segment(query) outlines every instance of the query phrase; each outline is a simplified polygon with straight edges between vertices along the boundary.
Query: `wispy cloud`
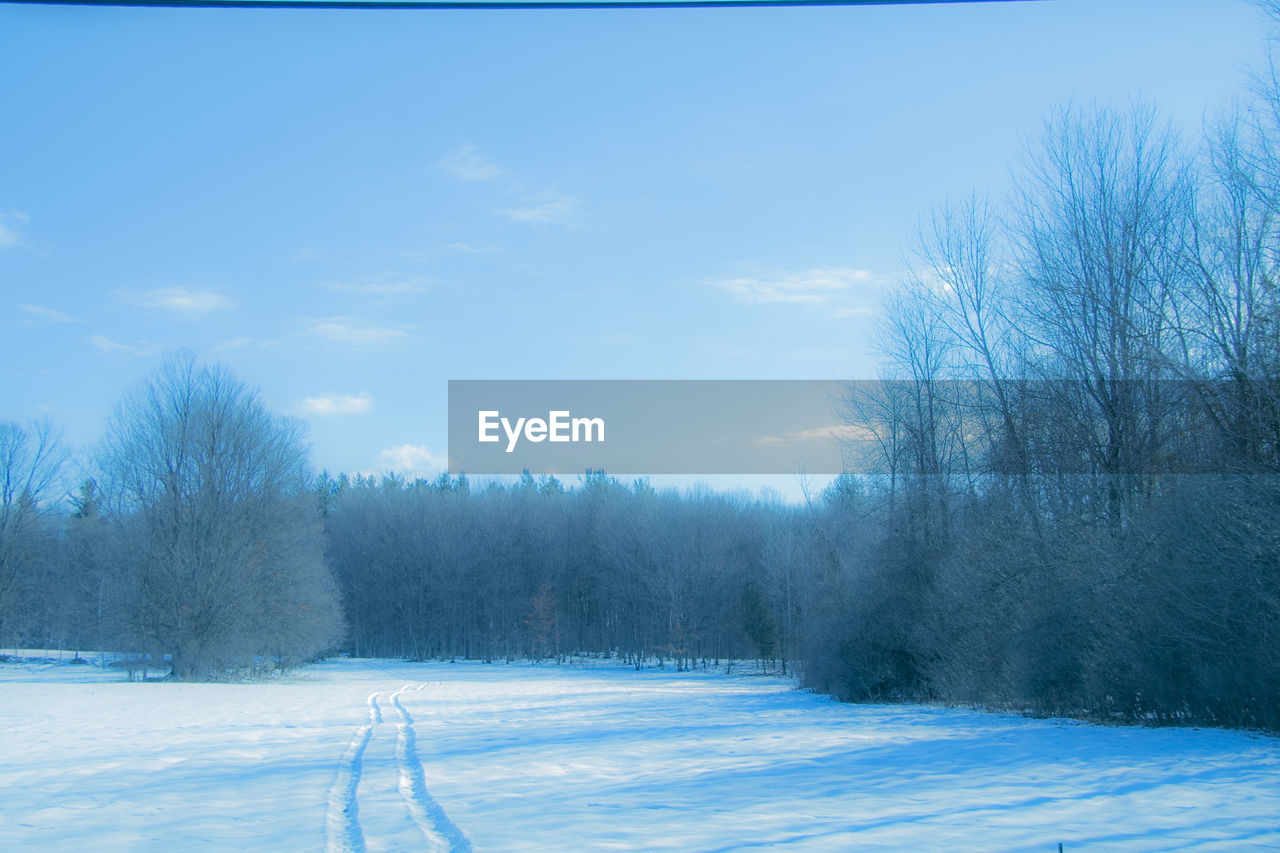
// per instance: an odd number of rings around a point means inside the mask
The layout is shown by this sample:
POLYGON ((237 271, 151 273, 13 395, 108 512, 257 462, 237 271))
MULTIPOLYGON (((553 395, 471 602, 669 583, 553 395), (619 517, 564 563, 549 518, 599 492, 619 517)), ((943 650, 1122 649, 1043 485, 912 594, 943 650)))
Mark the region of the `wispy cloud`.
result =
POLYGON ((368 414, 373 408, 373 399, 370 394, 362 392, 358 394, 350 395, 328 394, 316 397, 310 397, 303 400, 300 409, 305 414, 322 416, 339 415, 361 415, 368 414))
POLYGON ((875 285, 876 278, 867 270, 843 268, 811 269, 803 273, 756 278, 744 277, 715 280, 708 284, 730 294, 741 301, 763 303, 805 303, 814 304, 827 303, 855 288, 865 288, 875 285))
POLYGON ((208 290, 195 290, 184 288, 161 288, 139 293, 126 293, 126 297, 136 304, 182 314, 199 315, 229 309, 235 306, 234 300, 220 292, 208 290))
POLYGON ((441 247, 443 251, 464 254, 496 254, 501 253, 502 249, 495 247, 476 247, 464 242, 453 242, 441 247))
MULTIPOLYGON (((504 195, 516 203, 495 212, 513 221, 536 225, 551 225, 572 226, 581 221, 581 201, 575 197, 545 189, 541 182, 530 182, 501 167, 485 156, 473 145, 461 145, 434 165, 459 180, 470 182, 485 182, 506 176, 504 195)), ((448 248, 454 251, 487 253, 493 250, 474 248, 464 243, 456 243, 448 248)))
POLYGON ((132 352, 136 349, 129 345, 123 344, 110 339, 102 335, 95 334, 88 337, 87 340, 97 351, 104 354, 117 353, 127 353, 132 352))
POLYGON ((58 323, 76 323, 80 321, 76 318, 59 311, 30 304, 23 304, 18 306, 19 310, 30 316, 28 322, 33 322, 37 320, 58 323))
POLYGON ((280 347, 286 341, 278 338, 257 339, 245 336, 241 336, 220 341, 211 347, 211 351, 237 354, 256 353, 280 347))
POLYGON ((539 225, 573 225, 578 223, 581 202, 574 197, 545 193, 527 200, 522 206, 499 210, 501 214, 517 222, 539 225))
POLYGON ((802 430, 793 431, 777 436, 764 436, 755 440, 755 444, 768 445, 832 440, 843 441, 864 441, 874 438, 874 434, 869 428, 859 424, 833 424, 802 430))
POLYGON ((98 353, 106 355, 112 354, 144 357, 152 355, 158 350, 146 341, 141 341, 135 344, 130 344, 119 342, 100 334, 87 336, 86 340, 98 353))
POLYGON ((407 443, 382 450, 380 454, 380 459, 384 467, 393 472, 410 476, 419 476, 435 474, 447 469, 448 465, 447 458, 435 453, 425 446, 407 443))
POLYGON ((455 242, 422 249, 407 250, 403 253, 406 257, 419 262, 428 262, 436 259, 443 255, 494 255, 503 253, 502 248, 478 246, 463 242, 455 242))
POLYGON ((409 341, 413 336, 402 330, 390 327, 374 325, 357 319, 342 317, 336 317, 322 320, 313 321, 308 328, 309 334, 331 343, 356 348, 381 348, 398 345, 409 341))
POLYGON ((333 282, 321 282, 318 286, 329 291, 386 299, 412 296, 427 291, 430 286, 430 281, 420 276, 408 279, 395 281, 333 282))
POLYGON ((439 168, 462 181, 484 181, 493 179, 503 174, 503 169, 479 153, 475 146, 465 145, 456 149, 436 164, 439 168))
POLYGON ((18 228, 28 223, 29 219, 27 214, 20 212, 13 212, 0 215, 0 248, 11 248, 26 245, 19 231, 18 228))

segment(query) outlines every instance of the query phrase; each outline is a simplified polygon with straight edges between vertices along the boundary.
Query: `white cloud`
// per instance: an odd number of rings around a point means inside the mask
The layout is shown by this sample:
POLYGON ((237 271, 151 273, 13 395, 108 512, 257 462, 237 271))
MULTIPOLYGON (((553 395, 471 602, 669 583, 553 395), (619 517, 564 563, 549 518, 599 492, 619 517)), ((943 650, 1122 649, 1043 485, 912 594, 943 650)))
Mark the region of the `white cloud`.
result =
POLYGON ((802 273, 762 278, 740 277, 709 282, 712 286, 725 291, 744 302, 772 303, 803 303, 816 304, 830 302, 833 298, 856 288, 867 288, 876 284, 876 277, 867 270, 841 268, 812 269, 802 273))
POLYGON ((460 180, 469 181, 481 181, 490 180, 503 174, 503 169, 481 155, 474 146, 466 145, 456 149, 435 165, 460 180))
POLYGON ((517 222, 540 225, 571 225, 577 223, 580 206, 579 200, 573 197, 549 194, 545 194, 527 202, 524 206, 518 208, 502 209, 500 213, 517 222))
POLYGON ((310 333, 331 343, 358 348, 376 348, 392 346, 406 342, 414 336, 401 330, 389 327, 379 326, 349 318, 337 317, 312 322, 308 329, 310 333))
POLYGON ((81 321, 62 312, 30 304, 23 304, 18 306, 19 310, 24 312, 36 319, 59 323, 75 323, 81 321))
MULTIPOLYGON (((506 190, 507 197, 519 200, 517 205, 496 211, 514 221, 539 225, 573 225, 578 222, 581 205, 580 199, 550 191, 541 190, 536 184, 531 186, 487 158, 473 145, 462 145, 434 165, 459 180, 471 182, 489 181, 505 175, 510 179, 506 190)), ((468 253, 493 251, 485 249, 478 250, 463 243, 454 243, 447 249, 468 253)))
POLYGON ((777 444, 826 440, 832 439, 840 441, 864 441, 874 438, 874 433, 869 428, 859 424, 833 424, 803 430, 788 432, 780 436, 765 436, 755 440, 757 444, 777 444))
POLYGON ((432 261, 443 255, 455 254, 470 255, 490 255, 501 254, 503 250, 497 247, 476 246, 465 242, 455 242, 422 249, 406 250, 403 254, 410 259, 420 262, 427 262, 432 261))
POLYGON ((11 222, 21 226, 28 223, 29 219, 28 215, 22 212, 12 212, 5 214, 0 214, 0 248, 9 248, 22 246, 26 243, 16 229, 5 222, 11 222))
POLYGON ((211 350, 217 352, 236 353, 261 352, 276 348, 285 343, 283 339, 257 339, 245 336, 241 336, 220 341, 212 346, 211 350))
POLYGON ((465 254, 496 254, 501 252, 501 249, 494 247, 476 247, 464 242, 454 242, 444 246, 442 250, 465 254))
POLYGON ((347 395, 329 394, 304 399, 301 405, 301 409, 304 414, 317 415, 360 415, 367 414, 372 410, 373 399, 370 394, 362 392, 354 395, 347 395))
POLYGON ((426 446, 407 443, 382 450, 380 454, 380 458, 384 466, 391 471, 408 476, 419 476, 436 474, 447 469, 448 465, 447 458, 434 453, 426 446))
POLYGON ((100 353, 105 354, 138 354, 141 350, 135 346, 118 342, 98 334, 90 335, 86 340, 100 353))
POLYGON ((387 282, 322 282, 318 286, 330 291, 384 298, 389 298, 409 296, 425 292, 430 286, 428 280, 421 277, 417 277, 407 280, 387 282))
POLYGON ((206 290, 192 290, 184 288, 161 288, 138 294, 128 294, 130 300, 141 305, 185 314, 203 314, 228 309, 234 306, 234 301, 222 293, 206 290))

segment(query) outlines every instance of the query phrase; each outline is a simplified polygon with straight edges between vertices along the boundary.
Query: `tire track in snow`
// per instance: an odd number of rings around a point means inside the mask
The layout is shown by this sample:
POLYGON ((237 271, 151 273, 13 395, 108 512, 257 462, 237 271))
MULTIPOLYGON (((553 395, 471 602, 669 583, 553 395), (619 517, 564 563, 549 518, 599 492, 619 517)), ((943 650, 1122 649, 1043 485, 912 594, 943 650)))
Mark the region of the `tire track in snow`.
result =
MULTIPOLYGON (((395 769, 398 776, 397 788, 412 820, 427 842, 427 850, 440 853, 463 853, 471 850, 470 840, 449 818, 427 791, 424 772, 417 751, 413 717, 399 700, 409 690, 422 691, 429 683, 420 683, 416 687, 406 684, 397 691, 377 691, 367 696, 368 722, 358 728, 347 747, 328 795, 326 817, 326 853, 365 853, 368 847, 359 818, 358 792, 362 778, 366 775, 363 755, 384 721, 379 696, 386 696, 396 711, 395 769)), ((370 765, 370 773, 380 765, 370 765)))
POLYGON ((357 790, 363 769, 363 756, 371 737, 375 725, 383 722, 380 706, 377 701, 379 691, 368 695, 369 722, 358 728, 344 753, 334 782, 329 790, 326 818, 327 853, 364 853, 366 847, 358 816, 357 790))
MULTIPOLYGON (((390 700, 398 715, 396 757, 400 777, 399 790, 414 820, 434 851, 441 853, 460 853, 471 850, 471 844, 465 833, 450 820, 442 808, 430 795, 426 787, 424 771, 416 747, 416 735, 413 718, 401 703, 400 697, 409 690, 407 686, 391 696, 390 700)), ((422 691, 428 684, 422 682, 414 690, 422 691)))

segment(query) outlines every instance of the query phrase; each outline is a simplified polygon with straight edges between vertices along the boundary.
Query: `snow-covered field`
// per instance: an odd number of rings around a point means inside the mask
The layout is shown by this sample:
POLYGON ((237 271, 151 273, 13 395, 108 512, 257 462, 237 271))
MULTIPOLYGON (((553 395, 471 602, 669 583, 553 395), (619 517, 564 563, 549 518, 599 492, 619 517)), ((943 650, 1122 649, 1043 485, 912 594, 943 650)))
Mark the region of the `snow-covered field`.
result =
POLYGON ((134 683, 94 666, 0 664, 0 850, 542 850, 720 851, 765 848, 808 850, 1058 850, 1229 850, 1280 849, 1280 740, 1211 730, 1114 728, 917 706, 849 706, 794 689, 783 679, 593 668, 342 660, 310 667, 280 682, 229 685, 134 683))

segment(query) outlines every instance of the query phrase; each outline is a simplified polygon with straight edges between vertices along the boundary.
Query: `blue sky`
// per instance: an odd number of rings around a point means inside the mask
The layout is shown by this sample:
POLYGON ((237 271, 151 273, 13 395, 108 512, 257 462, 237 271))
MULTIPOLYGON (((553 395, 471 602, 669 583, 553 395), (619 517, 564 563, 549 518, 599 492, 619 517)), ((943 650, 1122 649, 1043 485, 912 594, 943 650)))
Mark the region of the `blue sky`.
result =
POLYGON ((824 379, 875 375, 869 340, 880 292, 900 273, 904 245, 929 205, 976 188, 1000 196, 1023 143, 1057 103, 1148 99, 1194 136, 1204 116, 1226 107, 1264 57, 1262 12, 1237 0, 1048 0, 1044 2, 895 7, 572 12, 384 12, 47 8, 0 5, 0 419, 51 418, 75 449, 95 442, 116 401, 176 346, 228 364, 276 410, 308 420, 315 464, 333 471, 435 470, 446 451, 446 384, 449 379, 664 378, 824 379))

